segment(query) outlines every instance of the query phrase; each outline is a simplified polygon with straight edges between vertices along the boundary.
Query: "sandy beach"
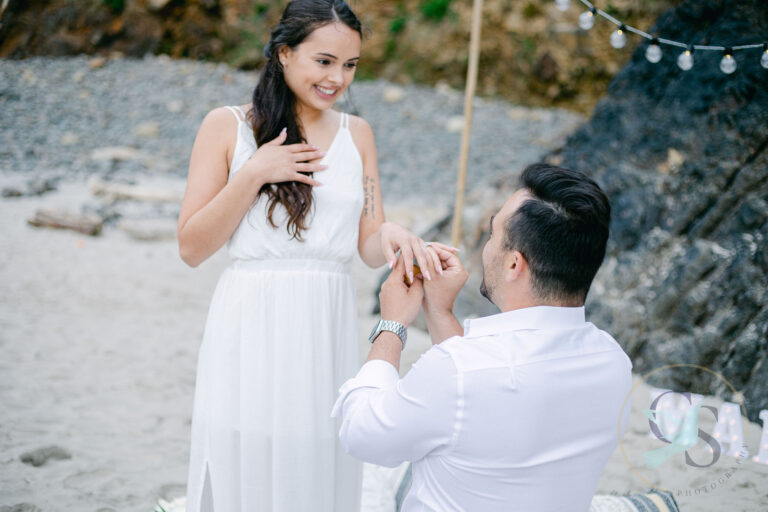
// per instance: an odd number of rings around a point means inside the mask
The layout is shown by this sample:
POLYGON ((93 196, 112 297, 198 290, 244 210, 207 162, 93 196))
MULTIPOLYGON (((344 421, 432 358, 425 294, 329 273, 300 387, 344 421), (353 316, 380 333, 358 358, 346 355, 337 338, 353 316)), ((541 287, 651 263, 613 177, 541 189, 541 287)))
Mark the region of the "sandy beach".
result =
MULTIPOLYGON (((3 284, 0 312, 0 405, 4 414, 0 429, 0 510, 80 510, 146 512, 161 498, 168 500, 184 495, 195 363, 210 297, 219 274, 229 261, 222 251, 196 269, 187 268, 178 257, 175 240, 137 241, 120 228, 107 228, 101 237, 89 237, 74 232, 34 228, 25 223, 40 206, 74 209, 92 197, 86 182, 62 183, 58 191, 39 197, 0 200, 3 237, 0 250, 0 280, 3 284), (38 467, 20 461, 23 454, 51 446, 59 447, 66 458, 51 458, 38 467), (27 502, 30 508, 11 508, 27 502)), ((704 496, 679 496, 682 511, 762 511, 768 498, 768 467, 746 459, 731 480, 704 496)), ((646 492, 648 485, 633 473, 618 449, 613 455, 600 481, 598 493, 646 492)), ((354 267, 360 304, 361 357, 367 353, 365 335, 374 318, 370 313, 378 273, 357 262, 354 267)), ((657 486, 684 489, 693 475, 681 460, 643 474, 657 486)), ((386 510, 387 471, 367 467, 365 512, 386 510)), ((623 444, 629 452, 657 446, 637 411, 623 444)), ((430 345, 425 332, 414 332, 404 357, 403 372, 430 345)), ((705 485, 724 471, 720 464, 696 474, 696 485, 705 485)), ((408 207, 389 204, 390 217, 408 218, 408 207)), ((754 448, 759 442, 760 426, 752 424, 746 442, 754 448)), ((169 237, 173 234, 173 219, 157 219, 156 227, 163 224, 169 237)), ((166 178, 169 189, 183 187, 182 179, 166 178)), ((3 175, 3 184, 12 183, 15 177, 3 175)))

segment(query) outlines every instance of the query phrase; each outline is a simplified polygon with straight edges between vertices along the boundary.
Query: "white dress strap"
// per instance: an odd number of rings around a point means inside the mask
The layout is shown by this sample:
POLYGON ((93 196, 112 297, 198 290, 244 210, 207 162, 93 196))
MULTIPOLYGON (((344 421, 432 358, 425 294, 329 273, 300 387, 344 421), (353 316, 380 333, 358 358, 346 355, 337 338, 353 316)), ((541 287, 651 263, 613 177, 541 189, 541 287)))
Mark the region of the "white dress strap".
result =
POLYGON ((342 128, 349 129, 348 114, 342 112, 341 115, 340 125, 342 128))
POLYGON ((238 120, 240 122, 245 122, 245 115, 242 110, 239 106, 226 106, 226 108, 230 110, 235 116, 238 120))

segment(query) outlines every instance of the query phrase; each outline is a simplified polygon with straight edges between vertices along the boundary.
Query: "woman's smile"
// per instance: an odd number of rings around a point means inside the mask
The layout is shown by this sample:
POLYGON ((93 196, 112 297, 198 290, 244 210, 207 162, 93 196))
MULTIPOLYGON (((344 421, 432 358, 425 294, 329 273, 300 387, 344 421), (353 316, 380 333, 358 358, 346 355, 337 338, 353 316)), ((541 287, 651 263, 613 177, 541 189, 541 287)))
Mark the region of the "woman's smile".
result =
POLYGON ((315 85, 314 88, 318 95, 323 99, 330 100, 334 98, 339 89, 335 88, 323 87, 319 85, 315 85))

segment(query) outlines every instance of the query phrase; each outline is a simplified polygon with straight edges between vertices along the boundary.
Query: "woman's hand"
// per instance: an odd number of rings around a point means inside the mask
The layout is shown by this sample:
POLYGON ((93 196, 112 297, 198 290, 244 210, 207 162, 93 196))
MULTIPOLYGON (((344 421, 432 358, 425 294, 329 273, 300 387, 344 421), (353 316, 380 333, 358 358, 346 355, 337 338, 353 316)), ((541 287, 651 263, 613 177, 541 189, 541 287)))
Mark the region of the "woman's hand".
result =
POLYGON ((321 158, 325 155, 325 151, 319 151, 316 146, 300 143, 288 145, 283 145, 287 135, 284 128, 278 137, 260 147, 243 166, 241 171, 257 176, 262 183, 276 183, 294 181, 305 183, 315 187, 323 184, 302 173, 311 173, 325 170, 328 166, 317 163, 303 163, 321 158))
MULTIPOLYGON (((410 282, 413 282, 413 259, 415 258, 421 270, 422 274, 427 280, 431 280, 430 268, 441 275, 443 271, 441 260, 434 251, 427 251, 427 245, 422 239, 401 226, 390 222, 385 222, 379 229, 381 240, 381 248, 390 268, 393 268, 397 260, 396 253, 399 249, 404 261, 406 274, 410 282)), ((431 245, 436 245, 447 251, 456 252, 458 249, 432 241, 431 245)))

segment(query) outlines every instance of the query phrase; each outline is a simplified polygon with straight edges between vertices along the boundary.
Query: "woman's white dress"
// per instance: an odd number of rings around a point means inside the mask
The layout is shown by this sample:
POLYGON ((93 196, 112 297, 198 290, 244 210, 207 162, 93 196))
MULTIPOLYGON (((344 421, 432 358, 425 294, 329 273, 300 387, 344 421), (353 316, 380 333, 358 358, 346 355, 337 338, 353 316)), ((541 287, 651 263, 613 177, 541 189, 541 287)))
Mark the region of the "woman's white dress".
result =
MULTIPOLYGON (((314 205, 303 243, 291 238, 285 227, 285 209, 275 209, 276 230, 268 222, 264 195, 253 205, 227 244, 232 262, 222 275, 214 293, 199 353, 192 425, 190 462, 187 490, 187 512, 359 512, 362 466, 343 451, 338 441, 338 424, 329 416, 339 387, 359 367, 356 298, 348 266, 357 248, 359 220, 363 202, 362 162, 348 127, 348 116, 342 113, 340 127, 323 161, 329 168, 313 176, 325 186, 314 188, 314 205)), ((239 108, 230 108, 238 119, 238 135, 230 172, 230 179, 257 149, 252 131, 239 108)))

